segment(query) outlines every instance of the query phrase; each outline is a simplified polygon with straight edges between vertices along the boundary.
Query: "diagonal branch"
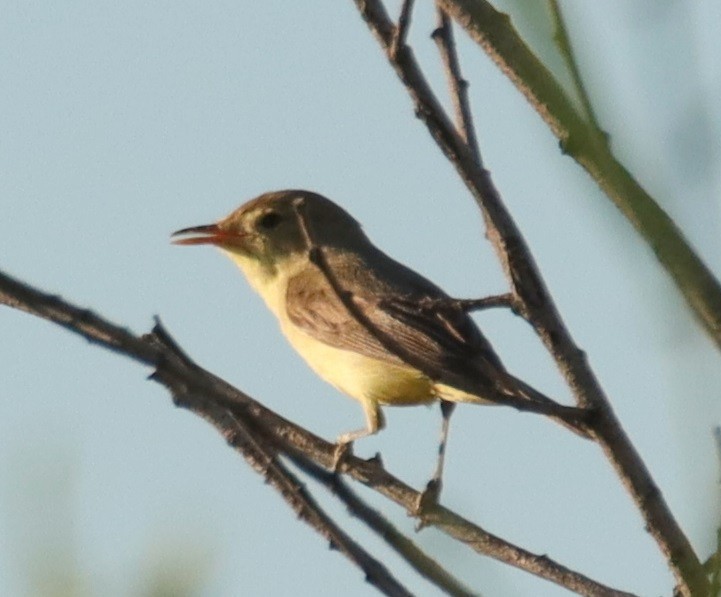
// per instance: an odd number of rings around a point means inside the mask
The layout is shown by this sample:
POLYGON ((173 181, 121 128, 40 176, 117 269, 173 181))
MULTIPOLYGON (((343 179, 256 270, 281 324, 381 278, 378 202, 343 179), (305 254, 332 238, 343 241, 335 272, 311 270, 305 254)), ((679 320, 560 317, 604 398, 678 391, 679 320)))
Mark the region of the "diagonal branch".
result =
POLYGON ((549 0, 549 6, 555 28, 554 39, 566 64, 571 77, 586 118, 589 124, 598 134, 603 134, 584 83, 572 48, 570 39, 563 15, 558 0, 549 0))
POLYGON ((612 152, 605 135, 579 115, 560 84, 524 42, 512 25, 509 16, 498 11, 486 0, 437 0, 442 7, 486 53, 532 105, 559 140, 563 150, 579 163, 630 222, 652 250, 671 277, 699 322, 717 345, 721 348, 721 285, 669 216, 617 159, 612 152))
POLYGON ((176 405, 190 410, 201 416, 214 425, 230 445, 242 454, 248 464, 276 489, 296 515, 329 541, 331 547, 344 555, 364 572, 366 580, 386 595, 398 597, 411 597, 411 593, 404 588, 381 562, 372 556, 345 533, 323 510, 312 497, 307 489, 285 465, 276 458, 277 450, 264 439, 253 426, 234 414, 231 409, 208 401, 204 395, 195 393, 192 387, 180 381, 174 374, 174 369, 187 367, 190 373, 197 370, 158 322, 152 333, 144 338, 157 346, 163 351, 163 356, 150 378, 161 383, 170 389, 176 405))
POLYGON ((367 505, 344 481, 339 475, 329 472, 306 459, 302 459, 290 454, 291 460, 302 470, 321 483, 340 500, 344 503, 351 514, 360 519, 378 535, 422 576, 438 587, 446 594, 456 597, 471 597, 478 594, 472 592, 462 584, 432 558, 426 554, 410 539, 402 533, 378 511, 367 505))
MULTIPOLYGON (((0 304, 5 304, 59 324, 95 343, 160 370, 171 391, 180 390, 184 397, 182 405, 210 422, 224 435, 237 433, 236 421, 241 420, 267 440, 272 448, 289 456, 304 458, 328 471, 333 469, 337 447, 282 417, 192 362, 157 326, 153 335, 138 337, 98 316, 20 282, 0 272, 0 304), (232 420, 228 416, 228 410, 233 414, 232 420)), ((430 504, 423 512, 423 522, 458 540, 477 552, 518 568, 583 595, 609 597, 632 597, 632 594, 610 588, 564 566, 544 555, 538 555, 519 547, 496 536, 438 504, 430 504)), ((371 488, 413 514, 421 495, 386 471, 378 461, 361 459, 349 454, 341 463, 342 472, 371 488)), ((156 381, 166 383, 156 374, 156 381)))
POLYGON ((433 31, 432 36, 438 47, 445 70, 454 110, 456 129, 479 166, 483 166, 468 97, 468 83, 462 76, 456 50, 453 32, 449 17, 438 4, 437 9, 437 28, 433 31))
MULTIPOLYGON (((329 540, 332 547, 339 549, 364 570, 370 583, 381 588, 395 588, 388 580, 389 574, 380 563, 374 560, 343 533, 336 526, 308 495, 306 490, 276 458, 278 450, 270 445, 253 427, 237 417, 227 407, 226 412, 231 421, 228 425, 215 425, 231 446, 241 451, 248 464, 276 488, 296 514, 329 540)), ((286 453, 287 457, 299 468, 324 486, 345 505, 350 513, 361 520, 416 570, 422 576, 437 586, 447 594, 459 597, 472 597, 472 593, 433 559, 422 551, 415 543, 400 532, 381 514, 369 506, 349 488, 339 475, 324 469, 307 458, 298 454, 286 453)), ((205 411, 194 408, 196 402, 184 384, 179 384, 172 375, 161 377, 167 369, 162 362, 151 377, 174 390, 173 398, 176 405, 185 407, 203 417, 205 411)), ((169 350, 177 366, 186 367, 189 371, 200 370, 170 336, 158 320, 155 328, 148 338, 169 350)), ((211 424, 220 417, 210 417, 211 424)), ((204 398, 199 396, 200 404, 204 404, 204 398)))
POLYGON ((413 8, 414 0, 403 0, 398 21, 398 25, 391 46, 391 52, 396 53, 399 47, 405 46, 408 31, 410 27, 411 17, 413 8))
MULTIPOLYGON (((380 0, 354 0, 363 18, 381 45, 390 63, 405 86, 413 101, 416 113, 473 195, 483 214, 489 238, 502 265, 514 295, 518 297, 518 311, 530 322, 556 362, 581 407, 593 408, 597 415, 592 422, 592 431, 645 520, 647 530, 657 543, 676 579, 682 594, 689 596, 693 593, 704 594, 708 583, 698 558, 683 531, 678 524, 640 456, 624 432, 582 351, 574 342, 553 301, 522 235, 504 204, 487 171, 478 165, 462 138, 452 125, 423 74, 410 48, 406 45, 393 54, 389 51, 395 29, 380 0)), ((448 2, 440 0, 446 10, 448 2)))

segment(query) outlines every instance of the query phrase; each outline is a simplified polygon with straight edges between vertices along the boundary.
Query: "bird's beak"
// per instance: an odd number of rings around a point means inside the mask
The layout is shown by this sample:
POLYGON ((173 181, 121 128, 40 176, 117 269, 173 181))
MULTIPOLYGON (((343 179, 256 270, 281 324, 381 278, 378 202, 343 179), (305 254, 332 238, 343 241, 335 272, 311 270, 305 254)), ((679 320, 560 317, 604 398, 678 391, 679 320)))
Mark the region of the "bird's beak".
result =
POLYGON ((195 245, 208 244, 221 247, 231 245, 241 244, 244 235, 227 231, 222 229, 216 224, 185 228, 172 233, 172 237, 183 235, 197 235, 184 238, 172 239, 173 244, 182 245, 195 245))

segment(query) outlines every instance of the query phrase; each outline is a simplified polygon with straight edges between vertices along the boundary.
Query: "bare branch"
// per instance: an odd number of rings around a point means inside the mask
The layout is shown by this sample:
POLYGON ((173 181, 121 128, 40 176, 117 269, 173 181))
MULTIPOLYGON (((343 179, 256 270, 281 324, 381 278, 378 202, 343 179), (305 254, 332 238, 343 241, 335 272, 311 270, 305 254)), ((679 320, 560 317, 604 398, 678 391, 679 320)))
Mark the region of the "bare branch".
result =
MULTIPOLYGON (((630 222, 653 251, 684 297, 689 307, 717 346, 721 348, 721 285, 711 271, 693 249, 675 223, 614 155, 605 136, 578 114, 563 88, 517 33, 507 15, 498 11, 486 0, 438 0, 443 9, 456 21, 496 64, 531 104, 559 140, 563 150, 581 165, 630 222)), ((368 5, 377 5, 376 0, 368 5)))
POLYGON ((290 454, 294 463, 306 473, 321 483, 345 504, 351 514, 361 520, 392 548, 422 576, 441 589, 444 593, 457 597, 470 597, 478 594, 472 592, 433 559, 424 552, 410 539, 402 533, 378 511, 370 507, 354 492, 350 488, 339 475, 327 471, 306 459, 302 459, 290 454))
MULTIPOLYGON (((159 369, 153 379, 166 385, 173 395, 182 395, 181 405, 209 421, 225 436, 233 437, 238 432, 237 421, 243 421, 257 438, 259 433, 271 448, 266 450, 271 454, 273 449, 290 456, 304 458, 327 470, 332 470, 337 447, 282 417, 189 360, 163 330, 157 325, 152 335, 138 337, 92 313, 81 321, 73 316, 81 310, 57 297, 43 293, 0 272, 0 302, 52 321, 107 348, 159 369)), ((544 555, 538 555, 505 541, 438 504, 432 504, 423 511, 423 522, 464 543, 479 554, 489 556, 586 596, 629 597, 633 595, 612 589, 565 567, 544 555)), ((361 459, 348 454, 341 464, 341 472, 377 491, 412 514, 415 510, 420 494, 386 471, 378 461, 361 459)))
POLYGON ((430 309, 442 308, 451 309, 456 309, 467 312, 483 310, 493 308, 508 308, 512 310, 517 310, 516 297, 510 293, 506 293, 499 295, 493 295, 477 299, 449 299, 443 300, 427 299, 423 307, 430 309))
MULTIPOLYGON (((449 120, 424 76, 410 48, 406 46, 393 55, 390 51, 393 27, 380 0, 354 0, 363 18, 382 46, 388 59, 412 98, 416 113, 425 124, 442 151, 454 166, 481 208, 487 228, 487 234, 503 267, 514 295, 518 297, 520 313, 531 323, 553 357, 580 405, 597 410, 592 429, 605 453, 642 514, 648 531, 656 541, 684 595, 704 594, 708 584, 697 555, 674 517, 640 456, 624 432, 582 351, 576 346, 555 306, 532 256, 519 230, 505 206, 487 171, 480 167, 449 120)), ((442 1, 442 6, 448 10, 448 2, 442 1)))
POLYGON ((159 356, 155 349, 132 334, 128 329, 120 327, 98 317, 89 310, 65 303, 59 296, 43 293, 0 272, 0 304, 4 304, 53 322, 83 337, 91 343, 96 343, 146 364, 153 364, 159 356))
POLYGON ((414 0, 403 0, 399 18, 391 46, 391 52, 395 54, 397 53, 399 48, 405 45, 411 19, 411 13, 413 8, 414 0))
POLYGON ((437 28, 433 31, 432 36, 438 46, 444 66, 449 87, 455 116, 456 129, 480 168, 483 164, 473 122, 472 115, 468 99, 468 82, 462 77, 454 40, 453 31, 449 18, 443 9, 437 6, 437 28))
MULTIPOLYGON (((152 333, 144 338, 150 342, 157 344, 164 354, 150 378, 163 384, 171 390, 175 404, 189 409, 211 422, 225 438, 228 444, 241 453, 248 464, 276 489, 297 516, 329 541, 331 547, 344 555, 364 572, 366 581, 386 595, 400 597, 411 597, 410 593, 400 584, 386 567, 356 543, 329 517, 311 496, 308 489, 275 457, 277 450, 241 417, 232 413, 230 408, 217 405, 207 400, 205 395, 195 393, 191 387, 184 383, 179 383, 170 364, 173 360, 175 367, 186 367, 191 363, 158 321, 152 333), (196 408, 201 403, 203 408, 196 408)), ((197 372, 199 368, 192 366, 188 370, 197 372)))

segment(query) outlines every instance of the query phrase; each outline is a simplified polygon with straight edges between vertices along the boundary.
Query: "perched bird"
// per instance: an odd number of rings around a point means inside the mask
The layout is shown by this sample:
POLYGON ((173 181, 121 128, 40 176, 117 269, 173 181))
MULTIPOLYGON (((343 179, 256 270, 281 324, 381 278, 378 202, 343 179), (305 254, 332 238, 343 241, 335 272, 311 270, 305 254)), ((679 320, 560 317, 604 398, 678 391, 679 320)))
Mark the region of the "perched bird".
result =
POLYGON ((187 228, 174 232, 175 243, 185 245, 211 244, 219 248, 236 263, 276 317, 287 340, 318 375, 362 404, 367 426, 338 437, 339 446, 378 432, 384 425, 381 407, 426 404, 440 399, 444 415, 443 437, 436 477, 440 480, 448 419, 454 403, 505 404, 549 414, 574 429, 562 414, 564 408, 508 373, 491 346, 469 315, 438 286, 390 257, 371 243, 358 222, 342 208, 319 194, 302 190, 286 190, 264 194, 251 200, 215 224, 187 228))

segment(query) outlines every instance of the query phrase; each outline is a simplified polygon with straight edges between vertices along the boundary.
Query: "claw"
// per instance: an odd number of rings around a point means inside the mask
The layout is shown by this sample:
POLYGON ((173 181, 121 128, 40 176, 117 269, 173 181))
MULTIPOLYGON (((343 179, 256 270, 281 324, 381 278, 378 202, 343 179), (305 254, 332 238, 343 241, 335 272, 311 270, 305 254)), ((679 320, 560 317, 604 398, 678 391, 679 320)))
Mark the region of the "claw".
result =
POLYGON ((428 482, 424 490, 420 493, 411 514, 419 519, 415 530, 420 532, 426 525, 424 519, 424 515, 428 509, 438 504, 439 499, 442 486, 442 482, 437 477, 428 482))
POLYGON ((345 442, 339 441, 336 445, 333 458, 332 467, 333 472, 337 473, 344 462, 352 453, 352 448, 353 442, 351 441, 345 442))

